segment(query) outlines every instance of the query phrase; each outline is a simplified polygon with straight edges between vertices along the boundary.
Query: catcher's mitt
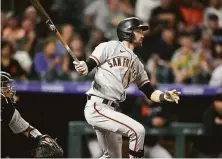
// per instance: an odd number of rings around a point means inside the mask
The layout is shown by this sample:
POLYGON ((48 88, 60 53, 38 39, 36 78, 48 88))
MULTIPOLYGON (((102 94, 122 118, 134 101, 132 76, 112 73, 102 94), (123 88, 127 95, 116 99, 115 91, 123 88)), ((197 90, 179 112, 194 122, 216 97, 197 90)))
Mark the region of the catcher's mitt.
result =
POLYGON ((32 154, 34 156, 32 157, 39 158, 51 158, 62 157, 63 153, 63 150, 62 149, 55 140, 48 135, 42 135, 38 140, 37 147, 32 154))

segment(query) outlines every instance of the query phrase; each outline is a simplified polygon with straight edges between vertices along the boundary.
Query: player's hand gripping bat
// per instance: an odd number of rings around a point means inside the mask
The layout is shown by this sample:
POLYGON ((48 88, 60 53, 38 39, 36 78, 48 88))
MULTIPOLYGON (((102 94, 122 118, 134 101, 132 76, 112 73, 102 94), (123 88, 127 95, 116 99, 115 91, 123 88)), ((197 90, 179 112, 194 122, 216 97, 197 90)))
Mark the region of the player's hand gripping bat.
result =
POLYGON ((57 38, 60 40, 67 51, 78 64, 79 62, 79 61, 75 55, 69 47, 67 43, 66 43, 57 29, 53 23, 49 16, 45 10, 39 2, 38 0, 30 0, 31 3, 35 8, 41 16, 45 21, 45 22, 48 26, 50 30, 51 30, 55 33, 57 38))

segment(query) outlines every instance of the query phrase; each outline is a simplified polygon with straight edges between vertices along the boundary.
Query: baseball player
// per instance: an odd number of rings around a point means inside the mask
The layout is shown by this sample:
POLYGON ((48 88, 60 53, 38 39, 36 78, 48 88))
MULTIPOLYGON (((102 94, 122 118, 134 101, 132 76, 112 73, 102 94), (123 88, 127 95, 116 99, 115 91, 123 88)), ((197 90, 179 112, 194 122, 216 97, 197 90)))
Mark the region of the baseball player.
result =
POLYGON ((63 155, 63 151, 61 147, 59 146, 55 140, 48 135, 42 135, 37 129, 33 127, 21 117, 20 113, 15 109, 15 104, 16 104, 14 99, 15 91, 15 87, 14 82, 11 77, 11 75, 5 72, 1 71, 1 122, 8 125, 14 134, 22 134, 28 138, 28 139, 32 140, 37 144, 37 148, 32 152, 33 157, 39 158, 54 157, 60 157, 63 155))
POLYGON ((86 75, 96 67, 96 71, 94 80, 90 89, 86 92, 88 99, 85 108, 84 113, 86 120, 95 129, 98 141, 103 151, 103 156, 100 158, 121 158, 122 154, 121 148, 122 146, 122 135, 129 137, 129 158, 142 158, 144 154, 144 149, 143 151, 144 144, 145 130, 142 124, 127 116, 126 115, 116 111, 116 109, 119 105, 119 103, 124 101, 126 97, 125 89, 132 83, 135 83, 142 92, 150 99, 155 102, 174 102, 178 103, 180 93, 175 90, 167 91, 164 93, 158 90, 154 90, 151 85, 148 77, 143 65, 136 55, 133 53, 134 48, 142 46, 144 36, 143 32, 150 28, 146 25, 142 25, 137 17, 132 17, 122 20, 117 27, 117 33, 119 41, 111 41, 102 43, 98 45, 90 56, 89 60, 86 62, 82 61, 78 62, 73 62, 78 73, 82 75, 86 75))

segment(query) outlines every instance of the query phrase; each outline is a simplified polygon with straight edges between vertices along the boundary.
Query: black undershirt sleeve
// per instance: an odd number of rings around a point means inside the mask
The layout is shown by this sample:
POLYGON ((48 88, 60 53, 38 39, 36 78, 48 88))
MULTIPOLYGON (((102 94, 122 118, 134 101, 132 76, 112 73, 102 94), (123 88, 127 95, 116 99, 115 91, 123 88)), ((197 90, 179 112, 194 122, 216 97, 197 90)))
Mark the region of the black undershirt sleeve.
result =
MULTIPOLYGON (((148 83, 144 84, 142 87, 138 88, 145 94, 148 99, 150 99, 152 94, 155 90, 151 85, 149 81, 148 83)), ((164 100, 164 95, 163 92, 160 96, 160 102, 166 102, 165 98, 164 100)))
POLYGON ((151 85, 149 81, 148 83, 145 83, 142 87, 138 88, 146 95, 149 100, 151 96, 151 95, 155 90, 154 89, 151 85))
POLYGON ((89 72, 91 72, 97 65, 96 61, 91 58, 89 58, 86 62, 88 69, 89 72))

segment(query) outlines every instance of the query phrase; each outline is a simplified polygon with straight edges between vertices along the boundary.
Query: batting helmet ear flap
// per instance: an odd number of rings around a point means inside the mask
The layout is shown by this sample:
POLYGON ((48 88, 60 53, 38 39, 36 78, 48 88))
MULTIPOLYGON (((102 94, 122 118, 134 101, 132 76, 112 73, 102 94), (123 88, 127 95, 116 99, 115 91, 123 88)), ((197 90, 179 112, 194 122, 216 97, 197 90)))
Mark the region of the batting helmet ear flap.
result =
POLYGON ((134 31, 122 32, 120 30, 118 33, 120 42, 121 41, 126 40, 124 41, 129 41, 131 43, 134 41, 135 35, 133 32, 134 31))
POLYGON ((131 32, 122 32, 118 30, 117 31, 117 32, 119 36, 119 41, 124 41, 122 40, 130 41, 131 37, 131 32))

